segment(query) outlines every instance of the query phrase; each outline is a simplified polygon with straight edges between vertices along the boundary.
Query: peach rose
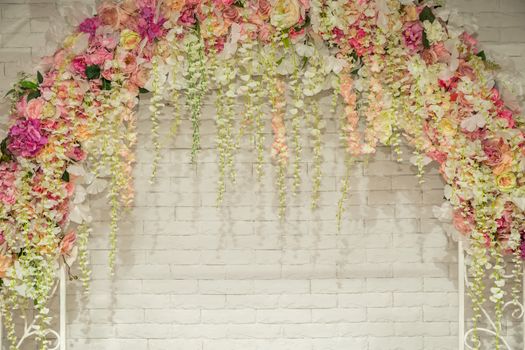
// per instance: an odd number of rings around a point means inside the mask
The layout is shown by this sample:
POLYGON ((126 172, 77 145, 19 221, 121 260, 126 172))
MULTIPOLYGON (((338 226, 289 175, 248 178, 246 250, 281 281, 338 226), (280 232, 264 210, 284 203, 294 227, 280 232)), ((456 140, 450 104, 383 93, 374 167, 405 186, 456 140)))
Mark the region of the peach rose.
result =
POLYGON ((456 229, 461 233, 465 235, 466 235, 470 234, 473 229, 473 219, 468 216, 466 218, 461 210, 455 210, 453 214, 453 223, 456 229))
POLYGON ((184 6, 185 6, 186 2, 185 0, 166 0, 165 3, 166 7, 170 9, 173 12, 180 12, 184 6))
POLYGON ((117 4, 107 2, 101 4, 98 9, 98 15, 102 22, 106 25, 110 26, 116 30, 120 25, 123 14, 122 15, 121 10, 117 4))
POLYGON ((6 273, 11 266, 12 264, 12 258, 4 255, 0 254, 0 278, 4 278, 6 277, 6 273))
POLYGON ((119 58, 119 63, 123 73, 128 74, 130 74, 134 72, 137 68, 137 62, 135 54, 127 53, 122 55, 119 58))
POLYGON ((35 119, 39 119, 42 114, 43 109, 45 102, 42 98, 35 98, 28 102, 26 110, 27 116, 28 118, 35 119))
POLYGON ((509 192, 513 190, 516 186, 517 181, 516 176, 515 174, 511 172, 507 172, 500 175, 496 178, 496 184, 500 191, 505 192, 509 192))
POLYGON ((141 68, 134 72, 131 77, 130 80, 131 83, 139 87, 144 87, 149 78, 149 74, 147 70, 141 68))

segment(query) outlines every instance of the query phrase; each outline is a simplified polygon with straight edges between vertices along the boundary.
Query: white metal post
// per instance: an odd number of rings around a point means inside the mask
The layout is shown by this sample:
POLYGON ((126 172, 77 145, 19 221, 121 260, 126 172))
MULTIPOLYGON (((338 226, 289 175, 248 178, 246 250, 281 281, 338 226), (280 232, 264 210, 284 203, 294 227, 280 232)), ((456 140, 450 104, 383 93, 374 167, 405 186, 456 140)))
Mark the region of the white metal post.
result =
POLYGON ((66 350, 66 279, 67 277, 65 264, 63 264, 60 273, 60 331, 59 329, 60 338, 59 336, 60 345, 59 350, 66 350))
POLYGON ((465 287, 465 266, 463 246, 463 242, 459 239, 458 246, 458 283, 459 313, 458 322, 459 328, 458 335, 459 341, 459 345, 458 350, 465 350, 465 287))

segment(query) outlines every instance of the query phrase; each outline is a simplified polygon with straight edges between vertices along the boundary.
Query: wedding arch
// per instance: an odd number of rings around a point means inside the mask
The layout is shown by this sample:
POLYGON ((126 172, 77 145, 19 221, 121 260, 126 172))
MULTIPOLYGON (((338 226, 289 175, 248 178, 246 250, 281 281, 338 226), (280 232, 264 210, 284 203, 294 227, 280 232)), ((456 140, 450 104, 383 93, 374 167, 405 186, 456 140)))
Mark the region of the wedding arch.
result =
POLYGON ((468 256, 474 329, 471 333, 473 348, 481 348, 477 327, 485 300, 484 290, 488 288, 495 318, 495 346, 499 350, 502 314, 507 303, 520 305, 520 288, 505 289, 507 260, 512 260, 512 278, 519 282, 522 277, 522 259, 525 255, 525 121, 520 112, 518 90, 511 77, 479 49, 476 41, 437 0, 126 0, 118 3, 103 2, 94 16, 84 19, 65 37, 54 54, 43 59, 36 76, 24 76, 7 95, 13 100, 7 137, 1 142, 0 175, 0 263, 1 309, 12 350, 18 347, 12 312, 34 304, 39 324, 35 334, 43 349, 47 348, 46 329, 50 321, 47 304, 61 265, 69 267, 78 256, 81 279, 87 286, 89 276, 87 243, 91 229, 88 196, 106 191, 111 207, 111 241, 110 266, 114 263, 119 217, 133 199, 132 171, 136 138, 134 110, 142 93, 151 93, 151 136, 154 147, 152 182, 160 159, 159 116, 166 100, 173 104, 173 135, 183 117, 191 119, 193 138, 191 161, 198 159, 200 146, 200 118, 203 99, 209 92, 217 93, 216 110, 218 165, 217 200, 219 205, 228 183, 235 181, 235 160, 238 132, 252 140, 258 178, 264 173, 264 126, 270 122, 273 134, 271 152, 276 170, 275 183, 279 198, 279 215, 285 219, 287 194, 301 186, 302 130, 309 129, 313 140, 312 208, 316 208, 322 179, 322 134, 324 122, 316 95, 331 90, 333 111, 337 118, 341 145, 345 151, 346 177, 342 182, 337 217, 340 222, 354 160, 373 154, 379 144, 392 146, 401 160, 401 142, 406 142, 415 150, 411 156, 421 178, 427 164, 435 160, 446 183, 446 202, 439 211, 440 219, 451 221, 460 233, 468 256), (336 114, 341 103, 344 112, 336 114))

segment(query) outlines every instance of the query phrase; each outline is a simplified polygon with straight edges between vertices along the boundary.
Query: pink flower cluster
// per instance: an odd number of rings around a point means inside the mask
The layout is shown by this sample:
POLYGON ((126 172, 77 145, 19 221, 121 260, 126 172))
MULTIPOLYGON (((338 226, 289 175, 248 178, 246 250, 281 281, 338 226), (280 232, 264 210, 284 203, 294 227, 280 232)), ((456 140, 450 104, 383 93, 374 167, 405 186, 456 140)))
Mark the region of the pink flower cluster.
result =
POLYGON ((13 162, 7 162, 5 163, 0 163, 0 201, 6 205, 13 205, 16 201, 16 187, 15 183, 17 176, 17 171, 18 167, 17 163, 13 162))
POLYGON ((28 158, 36 156, 47 143, 48 140, 42 127, 40 120, 31 118, 33 119, 22 119, 17 121, 9 130, 9 141, 8 148, 14 155, 28 158))

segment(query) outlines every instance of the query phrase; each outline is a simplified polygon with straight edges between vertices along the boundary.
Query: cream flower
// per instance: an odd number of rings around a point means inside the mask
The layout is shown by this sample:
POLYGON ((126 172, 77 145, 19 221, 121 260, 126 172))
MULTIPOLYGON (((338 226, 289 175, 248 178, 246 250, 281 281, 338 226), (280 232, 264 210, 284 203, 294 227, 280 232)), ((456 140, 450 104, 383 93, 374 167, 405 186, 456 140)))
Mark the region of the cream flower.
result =
POLYGON ((270 18, 271 16, 271 24, 278 28, 282 29, 286 29, 291 27, 298 23, 300 19, 301 11, 300 4, 298 0, 277 0, 274 5, 271 11, 270 18))
POLYGON ((439 21, 435 20, 432 24, 430 21, 424 21, 423 24, 428 41, 429 40, 430 44, 433 44, 447 40, 448 38, 442 26, 439 21))
POLYGON ((137 33, 133 31, 128 29, 124 29, 121 33, 120 39, 120 43, 121 47, 127 50, 131 50, 135 48, 140 43, 141 39, 140 35, 137 33))

